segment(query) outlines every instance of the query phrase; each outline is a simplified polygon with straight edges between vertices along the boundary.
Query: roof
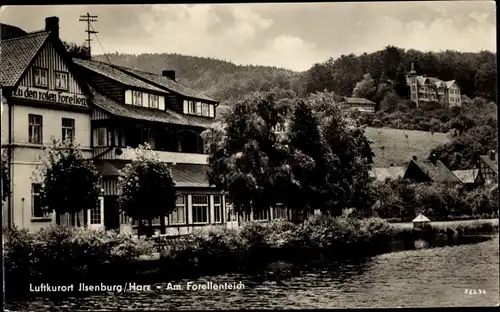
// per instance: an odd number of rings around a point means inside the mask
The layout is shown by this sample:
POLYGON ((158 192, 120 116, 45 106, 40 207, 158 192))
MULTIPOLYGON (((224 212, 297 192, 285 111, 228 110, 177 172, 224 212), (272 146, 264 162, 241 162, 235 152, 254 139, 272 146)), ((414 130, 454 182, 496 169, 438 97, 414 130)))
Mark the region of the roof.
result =
POLYGON ((18 27, 6 24, 0 23, 0 39, 5 40, 12 38, 24 36, 28 34, 28 33, 18 27))
POLYGON ((455 80, 450 80, 452 81, 448 81, 444 82, 446 83, 446 87, 449 88, 455 83, 455 80))
MULTIPOLYGON (((208 177, 206 173, 208 169, 208 165, 192 164, 176 164, 170 166, 172 177, 177 187, 215 187, 209 184, 208 177)), ((117 177, 119 174, 119 170, 123 169, 129 162, 125 161, 96 160, 95 163, 97 170, 105 177, 117 177)))
POLYGON ((97 61, 85 60, 77 58, 73 58, 73 62, 78 65, 114 80, 119 82, 127 86, 135 87, 149 90, 162 93, 166 93, 165 90, 159 88, 154 86, 114 68, 109 64, 103 62, 97 61))
POLYGON ((416 76, 418 85, 423 85, 427 83, 430 83, 437 87, 440 87, 442 84, 446 89, 450 88, 455 82, 456 84, 456 80, 446 81, 444 81, 438 78, 434 77, 420 76, 416 76))
POLYGON ((364 98, 348 97, 343 97, 343 98, 347 103, 352 104, 370 104, 375 105, 375 103, 369 100, 364 98))
POLYGON ((462 102, 468 102, 472 101, 467 95, 463 94, 462 93, 461 98, 462 102))
POLYGON ((419 161, 411 160, 410 165, 413 163, 425 174, 434 182, 451 182, 456 183, 461 182, 458 177, 453 174, 453 172, 440 161, 438 160, 435 165, 428 161, 419 161))
POLYGON ((370 175, 378 180, 383 182, 388 178, 393 179, 397 179, 403 177, 405 172, 405 167, 400 167, 394 166, 392 167, 384 167, 372 168, 370 175))
POLYGON ((186 97, 198 99, 213 102, 217 102, 216 100, 209 97, 201 93, 191 89, 169 78, 159 75, 138 70, 115 65, 113 67, 151 82, 162 87, 163 88, 186 97))
POLYGON ((491 158, 485 155, 479 156, 480 160, 484 163, 494 171, 498 174, 498 156, 496 153, 495 158, 495 160, 489 159, 491 158))
POLYGON ((463 183, 476 183, 476 180, 479 174, 479 170, 475 169, 471 169, 467 170, 458 170, 452 171, 459 180, 463 183))
POLYGON ((430 222, 430 219, 429 219, 425 216, 423 214, 419 214, 417 217, 412 220, 412 222, 430 222))
POLYGON ((0 41, 0 49, 1 53, 0 62, 0 85, 3 87, 14 87, 45 43, 48 38, 50 33, 46 31, 40 31, 26 35, 26 36, 3 40, 0 41))
POLYGON ((209 128, 215 121, 211 119, 207 119, 202 117, 193 116, 180 114, 168 109, 164 110, 153 109, 119 103, 103 95, 92 88, 91 89, 93 100, 93 104, 98 107, 116 116, 141 120, 156 122, 160 122, 169 124, 186 125, 198 127, 209 128))

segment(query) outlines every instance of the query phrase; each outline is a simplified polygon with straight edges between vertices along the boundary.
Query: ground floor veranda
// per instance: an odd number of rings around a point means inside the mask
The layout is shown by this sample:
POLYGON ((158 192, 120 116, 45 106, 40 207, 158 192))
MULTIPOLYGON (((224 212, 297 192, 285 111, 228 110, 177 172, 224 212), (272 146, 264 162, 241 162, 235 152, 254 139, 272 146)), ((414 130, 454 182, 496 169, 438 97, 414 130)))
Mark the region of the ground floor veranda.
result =
MULTIPOLYGON (((33 182, 33 174, 36 170, 36 164, 20 163, 13 164, 13 178, 10 198, 3 202, 3 225, 27 229, 31 231, 35 231, 53 224, 57 224, 57 218, 60 225, 75 226, 81 226, 98 230, 118 230, 123 233, 137 233, 138 227, 138 220, 132 220, 120 212, 117 204, 118 196, 118 172, 128 162, 116 161, 97 161, 96 166, 103 176, 102 185, 103 193, 99 200, 99 205, 93 209, 71 216, 67 214, 56 217, 54 213, 46 213, 40 205, 39 184, 33 182)), ((172 175, 177 187, 177 193, 176 210, 165 218, 166 230, 166 235, 183 235, 208 225, 224 226, 231 228, 236 227, 246 221, 268 221, 281 218, 286 219, 294 218, 289 210, 279 205, 259 213, 237 216, 233 211, 232 206, 224 192, 208 184, 206 176, 206 165, 176 164, 171 167, 172 175)), ((154 232, 160 234, 160 219, 156 217, 153 221, 154 232)))

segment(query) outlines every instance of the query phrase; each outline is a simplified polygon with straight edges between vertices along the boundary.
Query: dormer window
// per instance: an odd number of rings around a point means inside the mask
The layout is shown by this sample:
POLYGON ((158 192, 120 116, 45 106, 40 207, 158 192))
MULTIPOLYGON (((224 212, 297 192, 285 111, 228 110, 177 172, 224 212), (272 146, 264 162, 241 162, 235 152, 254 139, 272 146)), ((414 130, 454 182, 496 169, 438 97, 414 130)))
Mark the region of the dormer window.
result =
POLYGON ((133 105, 142 106, 142 101, 143 97, 142 96, 142 92, 137 91, 133 91, 133 105))
POLYGON ((33 74, 34 76, 34 85, 40 87, 48 87, 48 71, 47 69, 39 68, 34 68, 33 74))
POLYGON ((159 96, 157 95, 149 94, 149 107, 152 108, 158 109, 159 107, 159 96))
POLYGON ((214 117, 215 113, 213 104, 199 102, 188 100, 184 100, 184 113, 186 114, 202 116, 207 117, 214 117))
POLYGON ((59 90, 68 90, 68 74, 64 72, 60 72, 56 71, 55 74, 55 88, 59 90))

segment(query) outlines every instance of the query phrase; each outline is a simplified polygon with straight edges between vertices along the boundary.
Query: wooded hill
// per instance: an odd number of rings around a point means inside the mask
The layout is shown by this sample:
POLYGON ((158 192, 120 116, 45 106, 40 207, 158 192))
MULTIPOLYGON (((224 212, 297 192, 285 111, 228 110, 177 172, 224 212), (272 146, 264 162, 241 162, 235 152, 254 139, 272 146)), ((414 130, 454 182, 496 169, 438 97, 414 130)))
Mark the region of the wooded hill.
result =
MULTIPOLYGON (((165 69, 175 70, 178 81, 219 100, 223 104, 228 104, 254 91, 267 91, 274 89, 291 90, 300 95, 327 90, 343 96, 351 96, 356 85, 367 73, 374 79, 375 91, 366 95, 378 102, 382 99, 376 93, 378 86, 390 80, 397 85, 396 91, 404 97, 406 91, 405 76, 410 69, 410 63, 414 62, 416 73, 439 78, 443 80, 456 80, 462 88, 462 93, 470 97, 481 96, 492 101, 496 101, 496 53, 485 51, 477 53, 465 53, 453 51, 431 52, 423 52, 411 49, 406 50, 391 46, 384 49, 373 53, 343 55, 336 59, 331 58, 322 63, 315 64, 306 72, 296 72, 282 68, 263 66, 244 66, 212 58, 196 57, 177 54, 145 54, 135 55, 116 53, 107 55, 111 62, 115 64, 160 74, 165 69)), ((98 55, 94 59, 106 62, 106 56, 98 55)))

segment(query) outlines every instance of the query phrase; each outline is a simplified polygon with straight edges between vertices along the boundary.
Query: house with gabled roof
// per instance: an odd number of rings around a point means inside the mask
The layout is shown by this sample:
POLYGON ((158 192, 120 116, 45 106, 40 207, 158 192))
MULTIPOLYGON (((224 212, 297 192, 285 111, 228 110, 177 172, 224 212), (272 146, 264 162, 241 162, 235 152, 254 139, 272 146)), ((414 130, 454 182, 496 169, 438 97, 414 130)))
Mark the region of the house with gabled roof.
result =
POLYGON ((410 73, 409 71, 406 81, 410 89, 410 98, 412 102, 416 104, 417 107, 426 102, 433 102, 438 103, 443 107, 461 106, 462 104, 461 89, 456 80, 444 81, 435 77, 428 77, 425 75, 418 75, 414 68, 414 65, 412 61, 410 73))
POLYGON ((376 107, 376 103, 364 98, 348 97, 343 97, 341 103, 344 110, 349 111, 357 110, 361 112, 374 113, 376 107))
POLYGON ((478 168, 480 177, 487 183, 498 183, 498 155, 494 150, 489 151, 487 155, 480 155, 476 162, 476 167, 478 168))
POLYGON ((441 183, 454 184, 461 183, 460 179, 445 165, 441 161, 437 160, 418 160, 416 156, 414 156, 407 166, 404 174, 403 179, 405 179, 420 183, 427 182, 434 182, 441 183))
POLYGON ((471 189, 477 186, 484 184, 485 182, 479 171, 479 169, 469 169, 467 170, 458 170, 452 171, 463 184, 470 189, 471 189))
MULTIPOLYGON (((83 79, 76 73, 74 64, 59 37, 59 21, 57 17, 48 17, 45 21, 45 29, 29 33, 12 26, 10 31, 1 31, 8 36, 0 41, 1 54, 0 61, 0 77, 2 106, 1 139, 2 149, 7 153, 9 172, 11 179, 11 194, 3 205, 4 225, 36 230, 53 223, 57 219, 65 217, 45 212, 40 205, 39 182, 34 176, 43 154, 43 147, 51 144, 52 138, 72 140, 79 144, 87 158, 92 156, 91 143, 89 134, 91 109, 88 87, 83 79)), ((81 220, 86 219, 82 212, 81 220)))
MULTIPOLYGON (((103 176, 103 221, 101 226, 107 229, 117 229, 130 232, 136 228, 138 220, 131 221, 126 215, 120 215, 117 207, 119 170, 136 157, 133 149, 147 142, 163 161, 171 164, 172 175, 178 191, 177 210, 166 218, 167 234, 174 235, 186 234, 197 228, 211 224, 222 224, 227 222, 225 199, 222 191, 209 183, 206 173, 208 166, 208 157, 200 134, 214 123, 217 101, 174 81, 173 71, 164 71, 163 75, 143 72, 104 62, 90 60, 74 59, 80 74, 88 78, 93 105, 91 119, 94 162, 103 176)), ((159 231, 160 219, 153 220, 153 224, 159 231)))

